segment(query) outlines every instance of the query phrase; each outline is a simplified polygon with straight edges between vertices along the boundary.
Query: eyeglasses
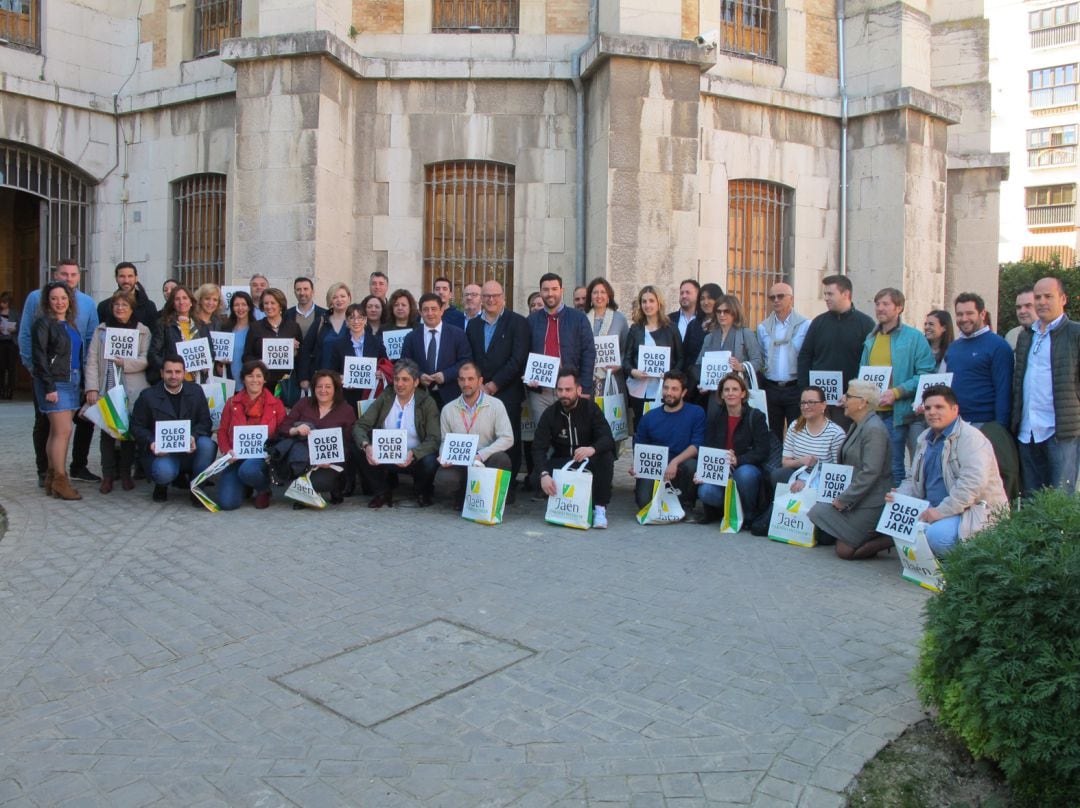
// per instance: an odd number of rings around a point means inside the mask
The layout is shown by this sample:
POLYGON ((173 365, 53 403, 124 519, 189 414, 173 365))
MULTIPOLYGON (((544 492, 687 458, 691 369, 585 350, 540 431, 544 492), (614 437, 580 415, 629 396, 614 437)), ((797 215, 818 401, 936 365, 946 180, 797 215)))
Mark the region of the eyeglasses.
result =
POLYGON ((484 293, 480 296, 485 299, 496 299, 502 296, 502 293, 484 293))
POLYGON ((719 316, 720 315, 732 315, 732 311, 729 309, 723 308, 725 309, 717 309, 715 313, 719 316))
POLYGON ((826 402, 814 400, 812 401, 799 401, 799 407, 806 408, 825 403, 826 402))
POLYGON ((774 301, 782 300, 790 295, 783 293, 779 294, 771 294, 767 296, 769 300, 774 301))
POLYGON ((365 320, 366 316, 361 313, 354 312, 354 313, 347 315, 347 320, 365 320))
POLYGON ((1049 333, 1050 333, 1048 328, 1047 330, 1041 333, 1036 332, 1036 334, 1032 351, 1032 355, 1037 355, 1042 345, 1049 333))
POLYGON ((848 393, 843 396, 847 399, 853 399, 866 400, 864 397, 848 393))

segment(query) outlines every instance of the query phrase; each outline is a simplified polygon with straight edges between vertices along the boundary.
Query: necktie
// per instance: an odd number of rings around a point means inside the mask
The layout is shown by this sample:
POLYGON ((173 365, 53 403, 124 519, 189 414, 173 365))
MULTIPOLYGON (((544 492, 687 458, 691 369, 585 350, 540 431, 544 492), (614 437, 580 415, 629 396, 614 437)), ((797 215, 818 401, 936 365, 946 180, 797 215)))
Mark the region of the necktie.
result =
POLYGON ((545 336, 544 347, 544 354, 548 356, 559 357, 560 353, 558 329, 558 319, 557 315, 548 315, 548 319, 545 336))
POLYGON ((430 337, 427 349, 426 358, 428 374, 436 373, 437 355, 436 336, 437 332, 434 328, 429 331, 430 337))

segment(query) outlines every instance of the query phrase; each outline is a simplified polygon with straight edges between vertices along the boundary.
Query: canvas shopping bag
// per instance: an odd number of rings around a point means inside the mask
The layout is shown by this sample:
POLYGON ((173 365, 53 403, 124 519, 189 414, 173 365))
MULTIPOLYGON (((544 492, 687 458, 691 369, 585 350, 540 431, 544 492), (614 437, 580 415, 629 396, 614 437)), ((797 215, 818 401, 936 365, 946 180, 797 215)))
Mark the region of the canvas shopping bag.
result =
POLYGON ((643 408, 643 415, 655 408, 662 408, 663 404, 662 385, 654 399, 648 399, 644 401, 643 408))
POLYGON ((206 381, 200 385, 206 397, 211 416, 212 430, 216 433, 220 425, 221 416, 227 401, 234 393, 236 381, 229 379, 210 376, 206 381))
POLYGON ((816 547, 816 528, 808 517, 809 508, 816 502, 817 494, 816 489, 808 485, 799 492, 792 494, 788 483, 777 483, 769 526, 768 538, 776 541, 804 547, 816 547))
POLYGON ((232 458, 230 453, 218 458, 199 474, 190 481, 190 490, 193 496, 208 510, 214 514, 221 510, 217 503, 202 490, 203 484, 223 473, 230 466, 232 458))
POLYGON ((96 425, 105 433, 118 440, 125 440, 130 438, 130 417, 129 402, 126 389, 122 384, 117 384, 98 398, 95 404, 86 404, 80 411, 80 415, 86 420, 96 425))
POLYGON ((572 459, 562 467, 554 470, 552 476, 556 489, 556 495, 548 498, 544 521, 549 523, 579 529, 590 529, 592 521, 592 474, 586 470, 588 460, 583 461, 577 469, 572 468, 572 459))
POLYGON ((602 410, 611 430, 613 437, 616 441, 624 440, 629 437, 629 430, 626 415, 625 396, 619 392, 617 381, 612 371, 608 370, 605 377, 602 394, 596 398, 596 403, 602 410))
POLYGON ((313 487, 309 478, 310 471, 296 478, 284 492, 284 496, 297 502, 319 509, 327 508, 327 502, 313 487))
POLYGON ((743 523, 743 517, 741 501, 734 478, 732 477, 725 488, 724 515, 721 522, 721 532, 728 533, 737 533, 741 530, 743 523))
POLYGON ((520 417, 521 421, 521 437, 523 442, 528 442, 534 440, 536 425, 538 418, 532 414, 527 393, 522 404, 520 417))
POLYGON ((768 427, 768 410, 766 394, 765 390, 760 387, 755 370, 747 361, 744 366, 748 380, 749 391, 747 404, 763 413, 766 419, 766 424, 768 427))
POLYGON ((679 491, 673 487, 671 483, 664 481, 654 481, 653 496, 649 503, 637 513, 637 522, 642 525, 661 524, 668 524, 681 522, 685 517, 685 512, 678 498, 679 491))
POLYGON ((902 565, 902 578, 935 592, 940 592, 945 585, 938 562, 929 546, 925 534, 926 523, 916 522, 913 544, 893 537, 902 565))
POLYGON ((468 467, 465 497, 461 515, 464 519, 486 525, 496 525, 502 523, 507 494, 511 477, 510 472, 502 469, 493 469, 474 465, 468 467))

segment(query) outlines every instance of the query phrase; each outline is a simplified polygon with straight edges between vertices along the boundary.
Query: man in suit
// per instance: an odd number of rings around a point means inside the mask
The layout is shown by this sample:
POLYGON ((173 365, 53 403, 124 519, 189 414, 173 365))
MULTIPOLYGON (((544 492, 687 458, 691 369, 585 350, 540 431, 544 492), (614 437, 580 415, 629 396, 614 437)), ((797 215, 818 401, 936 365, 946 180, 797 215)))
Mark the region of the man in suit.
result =
POLYGON ((457 378, 460 367, 464 362, 472 360, 472 354, 464 330, 443 321, 442 302, 438 294, 428 293, 421 296, 419 303, 421 322, 405 339, 402 348, 402 358, 414 360, 421 369, 420 384, 430 392, 439 409, 460 395, 457 378))
POLYGON ((512 476, 516 477, 522 457, 521 417, 524 389, 521 381, 529 350, 529 334, 527 322, 523 316, 506 309, 503 286, 493 279, 482 286, 482 312, 468 323, 466 332, 473 360, 479 367, 481 377, 486 380, 483 391, 501 400, 513 427, 514 444, 509 451, 512 476))
POLYGON ((294 280, 294 295, 296 299, 296 305, 288 308, 284 314, 284 320, 296 320, 305 338, 313 322, 319 321, 328 314, 327 309, 321 307, 314 303, 314 288, 312 280, 301 275, 294 280))

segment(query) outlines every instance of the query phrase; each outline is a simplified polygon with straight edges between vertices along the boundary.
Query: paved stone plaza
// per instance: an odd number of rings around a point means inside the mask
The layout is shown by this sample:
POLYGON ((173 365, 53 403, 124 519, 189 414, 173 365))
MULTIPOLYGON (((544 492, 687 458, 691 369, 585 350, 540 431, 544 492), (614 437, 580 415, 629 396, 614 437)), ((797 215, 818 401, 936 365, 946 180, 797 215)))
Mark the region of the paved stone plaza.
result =
POLYGON ((843 805, 843 788, 880 747, 922 716, 910 682, 927 592, 901 580, 896 555, 865 563, 843 563, 827 548, 806 550, 703 526, 638 527, 628 477, 620 470, 608 531, 581 532, 545 526, 539 503, 518 502, 501 527, 471 526, 445 508, 368 511, 361 496, 324 512, 293 512, 286 504, 219 515, 193 509, 179 491, 165 505, 151 503, 148 487, 102 496, 91 483, 78 483, 83 502, 48 500, 36 486, 30 440, 32 409, 25 403, 0 405, 0 498, 11 520, 0 554, 0 804, 36 806, 556 806, 843 805))

